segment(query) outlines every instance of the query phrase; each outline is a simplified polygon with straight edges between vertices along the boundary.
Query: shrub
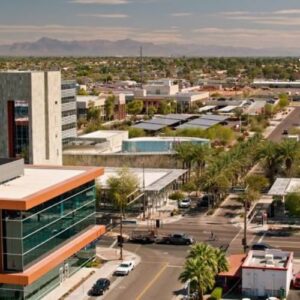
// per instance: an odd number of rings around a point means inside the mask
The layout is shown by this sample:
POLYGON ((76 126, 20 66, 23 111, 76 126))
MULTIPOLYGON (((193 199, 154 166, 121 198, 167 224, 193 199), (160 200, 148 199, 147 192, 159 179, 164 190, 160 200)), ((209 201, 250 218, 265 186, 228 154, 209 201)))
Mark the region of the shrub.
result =
POLYGON ((210 300, 221 300, 222 298, 222 288, 220 287, 216 287, 212 292, 210 298, 210 300))
POLYGON ((169 199, 174 200, 175 200, 179 201, 185 198, 185 195, 181 192, 179 191, 175 191, 175 192, 169 195, 169 199))

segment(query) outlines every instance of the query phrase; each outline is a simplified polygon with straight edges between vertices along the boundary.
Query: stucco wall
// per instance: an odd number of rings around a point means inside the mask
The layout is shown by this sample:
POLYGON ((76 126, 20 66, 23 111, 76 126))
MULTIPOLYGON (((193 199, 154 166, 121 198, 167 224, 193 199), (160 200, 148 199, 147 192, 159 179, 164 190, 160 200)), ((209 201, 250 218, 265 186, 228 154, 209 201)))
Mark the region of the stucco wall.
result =
POLYGON ((63 165, 88 165, 92 166, 115 167, 120 167, 124 166, 131 167, 135 167, 156 168, 182 168, 182 164, 177 162, 173 156, 169 154, 159 154, 155 155, 145 154, 113 154, 83 155, 79 155, 63 154, 63 165))

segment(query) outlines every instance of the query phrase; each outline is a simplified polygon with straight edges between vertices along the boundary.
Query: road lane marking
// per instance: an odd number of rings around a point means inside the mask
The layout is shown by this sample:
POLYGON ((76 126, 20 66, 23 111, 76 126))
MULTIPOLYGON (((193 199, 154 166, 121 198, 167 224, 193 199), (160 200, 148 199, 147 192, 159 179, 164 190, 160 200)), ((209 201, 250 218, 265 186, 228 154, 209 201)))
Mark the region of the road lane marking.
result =
POLYGON ((263 235, 262 235, 258 241, 258 243, 261 243, 265 236, 267 232, 266 230, 263 235))
POLYGON ((136 300, 141 300, 144 295, 150 288, 158 279, 166 269, 168 266, 168 264, 165 264, 155 276, 144 289, 137 297, 136 300))

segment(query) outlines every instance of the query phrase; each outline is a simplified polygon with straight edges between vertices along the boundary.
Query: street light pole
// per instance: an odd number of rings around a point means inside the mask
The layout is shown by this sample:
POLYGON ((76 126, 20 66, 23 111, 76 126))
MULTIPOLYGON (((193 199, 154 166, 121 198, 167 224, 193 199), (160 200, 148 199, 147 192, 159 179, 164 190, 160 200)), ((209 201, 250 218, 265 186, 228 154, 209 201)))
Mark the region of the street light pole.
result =
POLYGON ((120 251, 120 260, 123 260, 123 212, 121 207, 120 223, 120 239, 119 243, 120 251))

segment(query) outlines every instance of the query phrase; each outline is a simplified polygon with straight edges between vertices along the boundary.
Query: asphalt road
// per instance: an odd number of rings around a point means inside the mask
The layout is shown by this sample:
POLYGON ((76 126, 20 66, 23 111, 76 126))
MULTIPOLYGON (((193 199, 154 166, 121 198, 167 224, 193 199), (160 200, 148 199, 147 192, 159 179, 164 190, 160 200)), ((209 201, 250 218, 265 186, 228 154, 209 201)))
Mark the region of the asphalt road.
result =
MULTIPOLYGON (((104 298, 107 300, 151 300, 155 299, 160 300, 176 299, 176 295, 184 293, 183 286, 178 279, 190 246, 160 245, 156 244, 144 245, 125 243, 124 248, 139 255, 142 259, 140 263, 129 276, 123 278, 118 285, 107 294, 104 298)), ((168 233, 183 232, 190 234, 199 242, 205 242, 217 247, 223 246, 229 244, 228 254, 242 253, 242 247, 243 229, 231 223, 231 217, 218 216, 216 217, 209 217, 196 213, 197 214, 187 215, 179 221, 175 223, 165 225, 160 229, 158 233, 163 235, 168 233), (210 234, 213 230, 217 240, 210 241, 210 234)), ((283 250, 294 251, 294 256, 300 258, 300 231, 288 236, 268 236, 265 232, 259 233, 248 233, 247 237, 249 245, 258 242, 265 242, 273 246, 283 250)), ((297 299, 292 295, 298 295, 295 290, 291 295, 292 300, 297 299)), ((133 229, 127 229, 128 232, 133 229)))
POLYGON ((287 116, 274 130, 270 135, 268 138, 269 139, 276 142, 281 140, 282 138, 282 132, 285 130, 289 130, 294 127, 300 126, 300 107, 294 107, 294 111, 287 116))
MULTIPOLYGON (((125 249, 135 253, 141 257, 141 263, 126 277, 120 280, 119 284, 103 297, 107 300, 163 300, 176 299, 176 295, 184 293, 183 286, 177 279, 181 271, 189 249, 188 246, 159 245, 155 244, 147 245, 139 245, 127 243, 124 246, 125 249)), ((229 206, 226 213, 222 213, 216 217, 207 217, 199 212, 194 212, 175 223, 164 225, 160 228, 158 233, 162 235, 170 233, 184 232, 193 236, 197 242, 205 242, 217 247, 229 245, 228 254, 242 253, 242 247, 243 229, 232 223, 232 208, 229 206), (210 242, 209 237, 212 230, 217 239, 210 242)), ((300 258, 300 232, 296 232, 289 236, 269 236, 263 233, 248 233, 247 237, 248 245, 258 242, 265 242, 273 246, 283 250, 294 251, 294 256, 300 258)), ((277 127, 269 137, 270 140, 277 141, 281 140, 283 130, 288 130, 300 122, 300 107, 296 107, 294 111, 284 120, 277 127)), ((293 300, 300 299, 299 291, 292 291, 288 299, 293 300)), ((129 234, 132 228, 127 229, 123 230, 129 234)))

